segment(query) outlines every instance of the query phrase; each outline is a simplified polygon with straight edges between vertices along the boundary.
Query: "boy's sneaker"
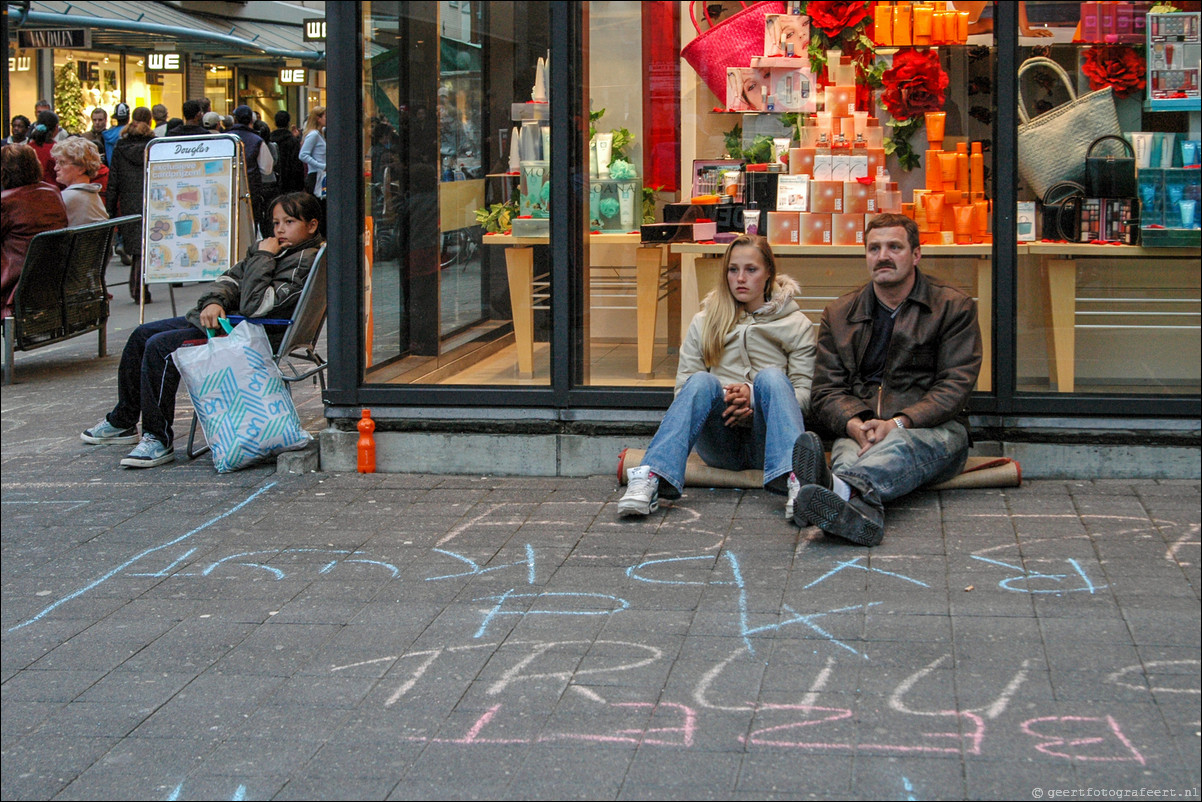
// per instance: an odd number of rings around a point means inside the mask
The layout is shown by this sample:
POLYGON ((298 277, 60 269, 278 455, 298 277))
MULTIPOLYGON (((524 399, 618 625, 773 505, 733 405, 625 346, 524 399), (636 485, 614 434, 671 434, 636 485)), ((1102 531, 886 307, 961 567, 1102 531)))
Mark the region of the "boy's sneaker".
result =
POLYGON ((794 511, 797 507, 797 500, 802 486, 795 473, 790 473, 787 479, 787 498, 785 506, 785 517, 788 522, 795 522, 794 511))
POLYGON ((639 466, 628 471, 628 489, 619 502, 618 511, 620 517, 645 516, 658 509, 658 488, 659 480, 650 470, 649 466, 639 466))
POLYGON ((161 442, 152 434, 144 434, 140 442, 130 454, 119 463, 123 466, 134 468, 145 468, 154 467, 174 460, 174 451, 172 447, 161 442))
POLYGON ((81 439, 85 442, 100 445, 137 443, 140 439, 135 426, 125 429, 119 429, 108 422, 106 418, 91 428, 81 433, 81 439))

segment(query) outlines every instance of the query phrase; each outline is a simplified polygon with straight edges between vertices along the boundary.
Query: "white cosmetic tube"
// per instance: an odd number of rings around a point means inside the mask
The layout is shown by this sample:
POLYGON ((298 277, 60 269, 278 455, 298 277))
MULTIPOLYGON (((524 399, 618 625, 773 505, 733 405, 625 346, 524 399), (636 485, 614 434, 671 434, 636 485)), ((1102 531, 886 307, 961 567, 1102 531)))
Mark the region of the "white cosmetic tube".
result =
POLYGON ((1135 152, 1137 169, 1145 169, 1151 167, 1151 158, 1154 133, 1150 132, 1132 132, 1130 135, 1133 148, 1135 152))
POLYGON ((635 183, 623 183, 618 185, 619 200, 620 206, 620 222, 624 231, 630 231, 634 229, 635 225, 634 221, 635 187, 635 183))
POLYGON ((549 125, 541 125, 540 128, 542 152, 539 158, 544 161, 550 161, 550 142, 551 134, 549 125))
POLYGON ((509 167, 508 171, 511 173, 516 173, 520 171, 520 147, 519 143, 520 137, 520 132, 518 127, 514 127, 510 139, 509 167))
POLYGON ((598 133, 595 135, 597 155, 598 175, 606 178, 609 174, 609 168, 611 157, 613 133, 598 133))
POLYGON ((1162 135, 1159 167, 1163 168, 1171 168, 1173 165, 1176 133, 1162 133, 1162 135))

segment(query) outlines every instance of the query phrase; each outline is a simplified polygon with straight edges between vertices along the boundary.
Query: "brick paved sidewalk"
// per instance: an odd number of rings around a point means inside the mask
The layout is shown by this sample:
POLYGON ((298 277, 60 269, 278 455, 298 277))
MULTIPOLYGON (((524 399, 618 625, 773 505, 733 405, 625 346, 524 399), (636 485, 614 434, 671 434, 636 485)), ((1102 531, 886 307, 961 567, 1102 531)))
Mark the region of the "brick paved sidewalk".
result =
POLYGON ((785 523, 780 498, 758 491, 696 490, 644 521, 617 520, 614 480, 339 474, 276 475, 270 465, 219 477, 207 458, 139 472, 118 468, 121 449, 86 446, 77 436, 112 404, 120 328, 104 361, 86 357, 96 341, 81 337, 58 353, 18 355, 17 383, 2 393, 2 774, 4 799, 459 799, 1046 798, 1071 789, 1175 791, 1177 798, 1198 798, 1200 629, 1199 482, 1030 482, 1018 489, 918 493, 890 507, 884 545, 867 551, 785 523))

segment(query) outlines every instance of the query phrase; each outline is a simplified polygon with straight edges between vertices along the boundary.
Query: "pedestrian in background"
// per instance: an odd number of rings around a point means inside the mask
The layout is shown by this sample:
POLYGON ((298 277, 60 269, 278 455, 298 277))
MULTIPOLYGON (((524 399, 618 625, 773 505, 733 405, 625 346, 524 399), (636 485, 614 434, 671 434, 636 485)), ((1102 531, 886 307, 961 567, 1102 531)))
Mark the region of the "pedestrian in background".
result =
POLYGON ((128 104, 121 102, 116 105, 113 116, 115 124, 104 131, 103 135, 105 146, 105 162, 111 159, 113 149, 120 135, 121 131, 128 123, 130 119, 131 110, 128 104))
POLYGON ((321 228, 324 236, 325 228, 326 193, 325 189, 326 167, 326 142, 324 132, 326 121, 326 108, 322 106, 314 106, 309 113, 298 157, 308 168, 306 179, 306 191, 318 198, 322 209, 322 223, 321 228))
POLYGON ((253 121, 253 112, 247 105, 241 105, 234 110, 234 126, 228 131, 242 139, 249 188, 252 201, 253 220, 260 221, 265 206, 263 195, 263 176, 273 171, 274 163, 270 149, 261 137, 252 130, 250 126, 253 121))
POLYGON ((50 182, 55 182, 55 164, 51 151, 57 141, 54 137, 54 132, 59 129, 57 116, 53 111, 44 110, 38 113, 36 124, 30 129, 29 143, 36 153, 42 168, 43 180, 50 182))
POLYGON ((277 171, 280 192, 284 194, 305 189, 305 181, 306 165, 299 160, 300 141, 296 135, 291 124, 291 116, 289 112, 282 110, 277 112, 274 117, 276 128, 270 132, 270 141, 276 144, 278 153, 277 171))
POLYGON ((30 125, 30 120, 26 116, 18 114, 13 117, 10 121, 10 128, 11 134, 3 140, 3 144, 17 144, 26 143, 28 132, 30 125))
MULTIPOLYGON (((70 134, 68 131, 60 127, 58 123, 59 119, 55 114, 55 124, 51 131, 51 138, 56 142, 66 139, 70 134)), ((50 102, 42 98, 35 105, 35 120, 39 119, 43 112, 54 114, 50 102)), ((50 175, 45 177, 49 179, 50 175)))
POLYGON ((153 126, 155 136, 165 136, 168 128, 168 110, 166 106, 162 104, 155 104, 151 110, 154 123, 153 126))
MULTIPOLYGON (((144 156, 146 146, 155 136, 149 124, 136 119, 126 127, 114 150, 106 201, 107 210, 110 217, 142 214, 145 173, 144 156)), ((142 286, 142 300, 148 304, 152 302, 149 290, 142 285, 142 220, 121 225, 120 230, 128 262, 122 261, 130 265, 129 286, 131 298, 136 304, 139 300, 139 287, 142 286)))
POLYGON ((212 132, 202 125, 205 113, 202 108, 199 100, 191 99, 184 102, 182 106, 183 124, 173 129, 170 136, 185 136, 204 135, 212 132))
POLYGON ((90 115, 92 127, 82 135, 94 144, 102 154, 102 160, 107 165, 106 148, 103 136, 108 127, 108 113, 103 107, 95 107, 90 115))

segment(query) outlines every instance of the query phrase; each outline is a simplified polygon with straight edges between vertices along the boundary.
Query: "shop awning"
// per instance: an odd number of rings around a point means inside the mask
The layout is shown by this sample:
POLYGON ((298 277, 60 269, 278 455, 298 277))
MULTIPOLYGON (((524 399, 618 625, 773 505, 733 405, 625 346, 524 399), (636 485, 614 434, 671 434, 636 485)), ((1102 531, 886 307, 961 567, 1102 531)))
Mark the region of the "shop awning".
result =
MULTIPOLYGON (((31 2, 27 12, 18 4, 9 4, 10 29, 83 27, 91 29, 92 47, 101 50, 146 50, 165 45, 209 59, 226 61, 251 60, 260 61, 264 58, 299 59, 309 64, 324 60, 324 42, 303 42, 303 26, 298 19, 293 22, 278 22, 245 17, 235 18, 212 15, 162 2, 42 2, 31 2)), ((306 8, 303 13, 310 18, 324 16, 320 10, 306 8)), ((276 6, 292 10, 297 8, 286 4, 260 3, 241 5, 276 6)))

